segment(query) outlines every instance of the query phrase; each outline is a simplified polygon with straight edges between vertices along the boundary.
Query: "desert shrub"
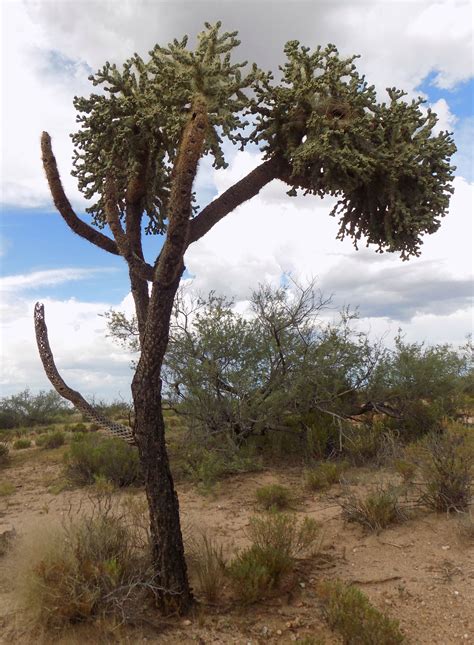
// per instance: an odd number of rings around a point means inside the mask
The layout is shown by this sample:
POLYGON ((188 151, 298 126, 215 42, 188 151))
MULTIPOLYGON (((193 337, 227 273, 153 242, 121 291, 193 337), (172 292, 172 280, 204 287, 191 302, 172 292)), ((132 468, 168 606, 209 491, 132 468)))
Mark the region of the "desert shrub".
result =
POLYGON ((406 512, 400 507, 397 491, 392 485, 386 488, 380 488, 363 497, 358 496, 353 494, 348 496, 340 502, 343 518, 349 522, 354 522, 359 524, 368 530, 378 532, 392 524, 402 521, 406 519, 406 512))
POLYGON ((112 482, 117 486, 125 486, 142 483, 142 475, 139 460, 138 452, 136 448, 117 438, 104 438, 94 434, 85 434, 72 443, 66 456, 66 476, 73 483, 81 485, 93 484, 97 477, 102 477, 112 482))
POLYGON ((343 583, 339 581, 321 583, 318 588, 318 595, 321 601, 325 616, 331 628, 338 631, 347 645, 397 645, 405 642, 405 637, 401 632, 397 621, 391 619, 372 605, 365 594, 355 587, 343 583))
POLYGON ((406 459, 396 459, 393 464, 394 470, 398 473, 405 483, 410 483, 413 479, 415 475, 417 468, 416 464, 406 459))
POLYGON ((65 436, 64 432, 60 431, 56 431, 49 433, 45 434, 39 437, 35 441, 36 445, 44 449, 54 449, 60 447, 65 444, 65 436))
MULTIPOLYGON (((88 428, 89 432, 96 432, 99 430, 100 426, 96 423, 90 423, 88 428)), ((77 433, 77 428, 76 431, 77 433)))
POLYGON ((78 423, 69 425, 67 429, 68 431, 73 432, 79 432, 84 433, 88 431, 88 427, 84 424, 86 423, 79 422, 78 423))
POLYGON ((0 442, 0 466, 2 465, 6 465, 9 461, 9 448, 7 444, 3 442, 0 442))
POLYGON ((268 591, 278 586, 283 576, 291 572, 294 567, 296 558, 300 555, 315 553, 317 546, 317 542, 320 535, 320 527, 314 520, 307 518, 299 525, 291 514, 270 513, 264 517, 251 517, 248 535, 251 541, 251 545, 240 553, 228 566, 228 572, 236 594, 242 602, 249 603, 257 601, 268 591))
POLYGON ((328 488, 333 484, 338 482, 343 472, 347 467, 347 462, 322 462, 311 468, 304 471, 304 482, 306 487, 311 490, 323 490, 328 488))
POLYGON ((267 510, 273 509, 276 510, 283 510, 290 507, 294 499, 292 491, 286 487, 278 484, 270 484, 259 488, 256 492, 256 497, 258 504, 267 510))
POLYGON ((91 513, 67 519, 63 526, 52 528, 33 543, 23 543, 19 550, 18 559, 21 563, 19 577, 18 592, 25 611, 31 615, 35 623, 51 628, 61 628, 73 623, 96 620, 108 616, 114 616, 121 622, 134 619, 154 590, 154 576, 151 567, 146 535, 131 522, 127 522, 126 515, 122 510, 113 507, 110 496, 102 496, 95 504, 91 513))
POLYGON ((202 533, 197 536, 194 535, 187 543, 187 562, 192 577, 195 581, 195 586, 200 594, 209 602, 214 603, 220 596, 225 583, 226 568, 226 564, 222 546, 217 543, 208 533, 202 533))
POLYGON ((16 440, 13 444, 13 449, 18 450, 25 449, 31 447, 32 443, 31 440, 24 438, 16 440))
POLYGON ((15 485, 10 482, 0 482, 0 497, 5 497, 10 495, 14 493, 16 489, 15 485))
POLYGON ((375 460, 378 456, 381 450, 386 437, 387 430, 383 424, 379 422, 375 422, 371 424, 352 426, 345 431, 343 447, 344 452, 352 463, 359 466, 375 460))
POLYGON ((422 503, 436 511, 465 511, 469 506, 474 473, 474 450, 463 434, 449 431, 442 433, 435 433, 427 437, 421 459, 421 466, 424 490, 421 499, 422 503))
POLYGON ((42 391, 37 394, 33 394, 27 389, 9 397, 5 397, 0 400, 0 427, 7 428, 16 428, 22 426, 30 427, 40 424, 52 423, 71 413, 70 403, 66 402, 54 389, 48 392, 42 391))

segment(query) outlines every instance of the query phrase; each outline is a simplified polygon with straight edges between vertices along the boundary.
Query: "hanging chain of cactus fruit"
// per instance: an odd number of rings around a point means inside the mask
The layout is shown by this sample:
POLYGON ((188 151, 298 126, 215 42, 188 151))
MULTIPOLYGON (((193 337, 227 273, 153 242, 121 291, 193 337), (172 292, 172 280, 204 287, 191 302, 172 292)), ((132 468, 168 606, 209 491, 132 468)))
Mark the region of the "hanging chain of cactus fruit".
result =
POLYGON ((213 155, 215 168, 226 167, 222 146, 224 137, 244 147, 248 142, 259 144, 267 159, 278 157, 285 163, 281 177, 290 187, 289 194, 335 195, 339 199, 331 214, 339 217, 339 239, 350 236, 356 245, 360 241, 375 245, 379 251, 398 251, 403 259, 419 254, 423 234, 436 232, 448 207, 454 168, 448 162, 455 149, 450 133, 432 134, 438 118, 422 106, 422 100, 405 102, 403 91, 388 89, 388 103, 378 104, 375 91, 356 70, 354 57, 342 59, 333 45, 311 51, 292 40, 284 47, 287 58, 280 83, 254 66, 247 75, 241 71, 248 63, 231 63, 232 50, 239 45, 235 32, 219 34, 220 24, 207 25, 199 36, 194 51, 187 48, 188 38, 152 49, 148 63, 135 54, 120 70, 108 63, 90 80, 103 91, 88 98, 75 98, 80 130, 72 136, 75 147, 74 171, 80 189, 93 204, 88 208, 98 226, 104 226, 104 178, 112 172, 117 188, 119 210, 124 214, 130 181, 139 178, 145 188, 140 206, 148 218, 148 232, 165 233, 172 168, 183 129, 195 99, 204 99, 209 113, 204 152, 213 155), (242 133, 250 114, 254 129, 251 134, 242 133))
POLYGON ((375 91, 356 70, 354 63, 356 57, 341 59, 334 45, 316 49, 313 53, 291 40, 284 49, 288 60, 282 69, 282 82, 274 86, 271 76, 257 83, 257 98, 252 107, 257 123, 253 138, 262 145, 268 159, 276 154, 282 155, 292 170, 284 179, 292 186, 288 194, 296 195, 299 188, 307 194, 339 196, 339 200, 331 214, 340 216, 339 240, 349 235, 356 245, 362 239, 368 244, 374 244, 380 252, 384 250, 400 252, 403 260, 420 253, 421 235, 436 232, 448 207, 454 168, 448 161, 456 149, 449 133, 432 134, 438 118, 428 110, 421 110, 422 100, 407 103, 402 100, 405 92, 388 88, 389 103, 377 103, 375 91))

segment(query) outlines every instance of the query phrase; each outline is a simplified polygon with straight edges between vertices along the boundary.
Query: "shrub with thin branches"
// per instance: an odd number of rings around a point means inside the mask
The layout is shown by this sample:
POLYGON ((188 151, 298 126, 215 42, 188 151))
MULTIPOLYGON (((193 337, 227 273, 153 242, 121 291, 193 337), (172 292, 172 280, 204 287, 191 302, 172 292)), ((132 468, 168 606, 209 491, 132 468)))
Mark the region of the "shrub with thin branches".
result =
POLYGON ((240 553, 229 565, 228 571, 236 594, 243 603, 250 603, 259 600, 271 589, 277 588, 282 578, 293 570, 297 558, 301 556, 312 556, 320 546, 321 528, 315 520, 306 517, 300 525, 292 515, 273 512, 263 517, 251 517, 248 535, 251 541, 251 545, 240 553))
POLYGON ((110 494, 98 495, 94 502, 92 512, 69 517, 62 526, 51 528, 33 542, 20 545, 18 554, 19 572, 18 591, 21 603, 34 624, 54 629, 61 629, 72 623, 96 620, 101 617, 112 616, 121 622, 134 621, 156 588, 155 577, 152 568, 146 533, 130 521, 121 509, 113 505, 110 494))
POLYGON ((284 510, 289 508, 292 504, 294 500, 294 496, 291 490, 284 486, 277 484, 270 484, 259 488, 256 492, 256 497, 258 504, 266 510, 284 510))
POLYGON ((379 532, 383 529, 393 524, 403 521, 407 519, 407 515, 400 505, 396 488, 390 486, 386 488, 380 488, 363 497, 354 494, 348 495, 345 499, 340 502, 343 518, 349 522, 354 522, 359 524, 370 531, 379 532))
POLYGON ((341 635, 345 644, 350 645, 398 645, 406 642, 405 637, 400 630, 398 622, 388 617, 373 606, 365 595, 360 590, 353 586, 347 585, 340 581, 326 582, 320 584, 318 588, 318 594, 322 604, 324 614, 331 628, 337 630, 341 635))
POLYGON ((428 436, 425 442, 421 462, 424 484, 424 490, 420 501, 432 509, 438 511, 465 511, 468 507, 471 500, 471 495, 474 472, 474 450, 462 433, 447 431, 443 433, 435 433, 428 436))

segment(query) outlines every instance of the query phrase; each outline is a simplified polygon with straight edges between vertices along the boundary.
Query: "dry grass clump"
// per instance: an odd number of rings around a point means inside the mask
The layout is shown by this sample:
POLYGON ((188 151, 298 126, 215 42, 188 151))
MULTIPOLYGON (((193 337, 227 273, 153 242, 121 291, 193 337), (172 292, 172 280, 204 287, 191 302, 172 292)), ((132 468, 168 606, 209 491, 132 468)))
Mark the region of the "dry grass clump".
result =
POLYGON ((316 466, 305 471, 304 476, 304 483, 307 488, 313 491, 320 490, 324 490, 328 488, 339 481, 342 474, 348 465, 346 462, 321 462, 316 466))
POLYGON ((355 587, 347 585, 340 581, 328 582, 320 583, 318 590, 318 594, 322 604, 324 614, 331 628, 337 630, 341 635, 345 644, 350 645, 398 645, 406 642, 405 637, 400 630, 398 621, 391 619, 372 605, 365 594, 355 587))
POLYGON ((424 504, 435 511, 465 511, 470 503, 474 472, 474 450, 463 433, 446 431, 447 432, 429 435, 424 442, 421 459, 421 468, 424 482, 423 486, 424 490, 420 500, 424 504))
POLYGON ((10 459, 9 454, 9 449, 7 444, 3 442, 0 442, 0 466, 8 464, 10 459))
POLYGON ((256 490, 256 495, 257 501, 260 506, 266 510, 284 510, 290 508, 294 500, 294 495, 290 489, 284 486, 277 484, 272 484, 263 486, 256 490))
POLYGON ((65 433, 62 431, 58 430, 56 431, 47 433, 41 435, 35 439, 35 445, 44 449, 54 449, 60 447, 64 445, 66 440, 65 433))
POLYGON ((19 546, 16 559, 18 585, 17 590, 20 604, 34 626, 40 626, 49 629, 62 629, 73 623, 95 621, 111 617, 122 623, 137 620, 155 589, 146 533, 118 507, 112 503, 112 497, 106 493, 96 498, 91 512, 69 517, 62 526, 51 527, 40 536, 36 533, 34 542, 25 542, 19 546))
POLYGON ((379 532, 383 529, 393 524, 398 523, 407 519, 407 514, 401 507, 396 489, 391 485, 386 488, 380 488, 373 491, 364 497, 352 494, 347 496, 344 500, 340 502, 343 518, 349 522, 354 522, 359 524, 370 531, 379 532))
POLYGON ((299 525, 294 516, 287 514, 271 513, 263 517, 251 517, 248 533, 251 543, 249 547, 241 552, 229 565, 227 570, 237 597, 244 603, 251 603, 261 599, 269 591, 278 587, 283 577, 293 570, 298 557, 312 555, 320 548, 321 531, 318 523, 308 517, 299 525))
POLYGON ((22 438, 20 438, 13 443, 13 449, 16 450, 20 450, 25 449, 31 447, 32 443, 30 439, 22 438))
POLYGON ((394 461, 393 465, 394 469, 397 473, 402 479, 405 484, 408 484, 413 481, 415 475, 417 470, 416 464, 406 459, 401 458, 394 461))
POLYGON ((215 603, 221 595, 226 581, 226 562, 222 546, 211 536, 207 533, 202 533, 197 535, 192 535, 187 542, 187 562, 191 577, 193 578, 194 586, 200 596, 204 597, 208 603, 215 603))
POLYGON ((0 482, 0 497, 4 497, 9 496, 14 493, 16 489, 15 485, 10 482, 6 481, 4 482, 0 482))

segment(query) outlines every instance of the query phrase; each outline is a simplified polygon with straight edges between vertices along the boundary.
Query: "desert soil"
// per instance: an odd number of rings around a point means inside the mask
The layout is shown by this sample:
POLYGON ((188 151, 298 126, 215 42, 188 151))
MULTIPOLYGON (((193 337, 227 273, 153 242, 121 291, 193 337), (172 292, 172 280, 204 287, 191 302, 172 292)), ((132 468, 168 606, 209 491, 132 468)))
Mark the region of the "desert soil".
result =
MULTIPOLYGON (((255 490, 264 484, 279 483, 291 488, 300 500, 294 510, 300 518, 311 517, 321 522, 324 530, 323 554, 311 567, 301 566, 295 588, 248 608, 202 605, 186 620, 178 619, 123 631, 119 642, 178 644, 197 643, 213 645, 232 643, 241 644, 290 643, 310 637, 327 644, 343 642, 325 624, 315 591, 318 580, 337 578, 356 585, 366 593, 374 605, 399 621, 408 643, 431 645, 447 645, 457 643, 474 643, 474 547, 458 536, 456 517, 418 511, 415 518, 377 534, 366 534, 360 526, 343 523, 338 500, 344 493, 343 486, 335 485, 327 492, 310 494, 302 489, 301 472, 296 469, 278 469, 235 476, 222 481, 216 495, 204 497, 189 485, 178 486, 183 524, 186 530, 206 529, 221 541, 229 551, 245 544, 245 533, 250 517, 259 511, 255 503, 255 490)), ((12 495, 0 498, 0 527, 12 526, 16 532, 14 542, 37 532, 41 525, 59 522, 70 509, 78 508, 88 497, 85 489, 67 490, 54 494, 48 490, 61 476, 62 450, 46 451, 31 449, 14 456, 13 464, 1 472, 0 481, 12 483, 16 488, 12 495)), ((21 615, 15 607, 11 565, 15 548, 0 558, 0 643, 38 643, 26 629, 21 615)), ((113 642, 107 636, 89 627, 79 627, 60 637, 46 636, 45 643, 98 643, 113 642)), ((356 469, 349 474, 350 489, 359 491, 393 477, 387 470, 356 469)), ((133 494, 122 490, 117 496, 133 494)))

